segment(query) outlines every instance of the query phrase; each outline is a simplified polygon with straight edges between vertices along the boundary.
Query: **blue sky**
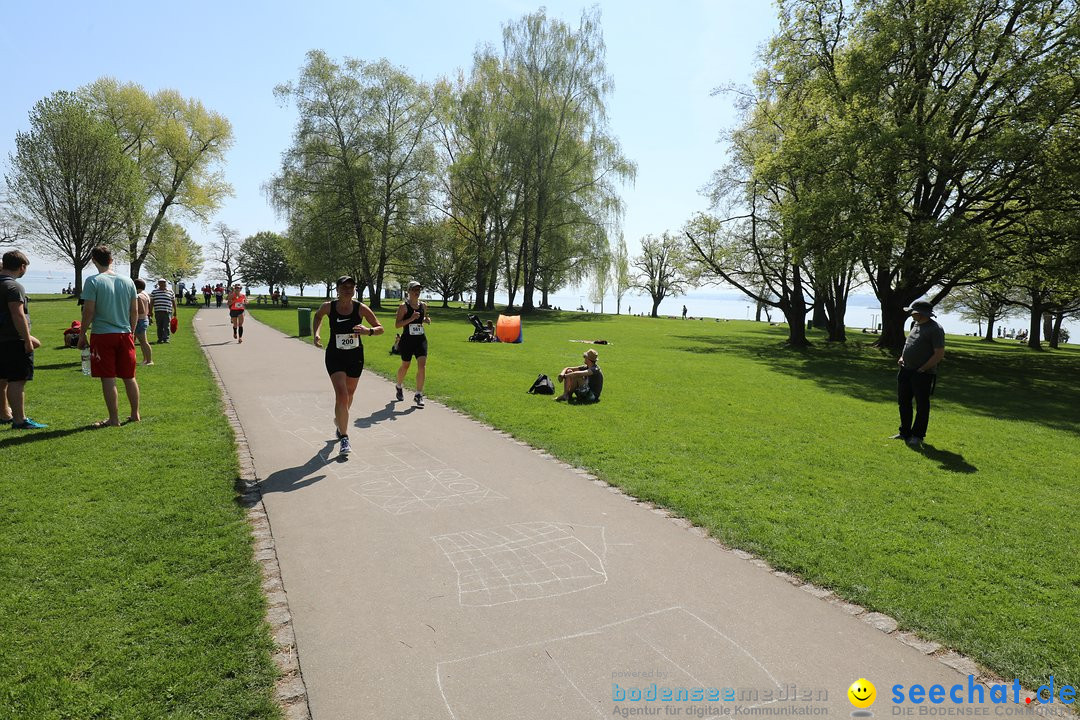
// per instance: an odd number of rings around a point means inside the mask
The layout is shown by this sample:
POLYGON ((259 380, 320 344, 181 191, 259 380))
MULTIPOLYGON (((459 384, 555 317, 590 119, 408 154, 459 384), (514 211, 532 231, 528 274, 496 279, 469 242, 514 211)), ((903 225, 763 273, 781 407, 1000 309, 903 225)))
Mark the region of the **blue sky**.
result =
MULTIPOLYGON (((16 131, 28 128, 27 114, 37 100, 59 89, 71 90, 107 75, 152 91, 171 87, 229 118, 236 138, 224 170, 235 191, 215 217, 246 235, 285 228, 266 202, 260 186, 276 171, 282 150, 289 144, 295 120, 294 109, 279 105, 272 92, 275 85, 295 78, 307 51, 318 47, 337 59, 346 56, 372 60, 384 57, 427 82, 469 67, 478 44, 500 44, 502 26, 541 6, 509 0, 463 0, 452 3, 413 0, 334 2, 207 2, 200 0, 180 3, 112 2, 33 2, 0 0, 0 41, 7 66, 0 80, 0 149, 5 171, 16 131)), ((677 0, 669 3, 634 1, 600 3, 609 71, 616 85, 609 102, 609 121, 627 156, 638 163, 637 182, 622 189, 626 207, 623 229, 633 254, 642 235, 678 229, 691 214, 708 205, 698 191, 725 160, 719 134, 735 122, 731 97, 709 95, 712 89, 725 83, 750 83, 759 49, 776 27, 775 7, 766 0, 677 0)), ((585 3, 546 2, 547 13, 576 25, 585 3)), ((189 223, 193 238, 208 242, 211 229, 189 223)))

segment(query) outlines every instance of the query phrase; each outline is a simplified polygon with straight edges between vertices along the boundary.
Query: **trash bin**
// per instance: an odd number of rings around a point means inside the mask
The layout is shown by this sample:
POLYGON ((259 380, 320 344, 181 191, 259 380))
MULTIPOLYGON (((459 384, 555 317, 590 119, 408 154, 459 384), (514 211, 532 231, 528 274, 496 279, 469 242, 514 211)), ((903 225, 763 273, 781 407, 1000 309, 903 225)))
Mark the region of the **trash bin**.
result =
POLYGON ((298 314, 299 337, 306 337, 311 335, 311 309, 306 307, 297 308, 298 314))

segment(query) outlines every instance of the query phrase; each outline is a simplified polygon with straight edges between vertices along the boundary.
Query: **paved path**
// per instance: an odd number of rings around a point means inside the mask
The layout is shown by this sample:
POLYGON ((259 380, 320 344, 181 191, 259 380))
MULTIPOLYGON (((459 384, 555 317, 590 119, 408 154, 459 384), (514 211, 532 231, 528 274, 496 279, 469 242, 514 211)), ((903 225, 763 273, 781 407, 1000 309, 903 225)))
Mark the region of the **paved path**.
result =
MULTIPOLYGON (((315 720, 346 718, 494 719, 498 718, 609 718, 621 707, 655 707, 661 716, 697 717, 714 710, 760 705, 760 714, 813 706, 834 717, 849 717, 848 686, 862 676, 878 685, 877 716, 889 715, 891 685, 966 683, 966 677, 851 614, 859 610, 821 599, 705 537, 541 454, 430 401, 424 410, 393 401, 392 383, 365 372, 353 406, 353 456, 341 462, 333 440, 333 397, 320 352, 248 318, 244 345, 232 342, 226 313, 203 310, 194 325, 229 390, 255 459, 293 619, 299 657, 315 720), (729 702, 617 702, 617 693, 648 689, 668 687, 733 688, 746 699, 729 702), (790 703, 791 688, 828 698, 790 703)), ((386 352, 383 337, 368 352, 386 352)))

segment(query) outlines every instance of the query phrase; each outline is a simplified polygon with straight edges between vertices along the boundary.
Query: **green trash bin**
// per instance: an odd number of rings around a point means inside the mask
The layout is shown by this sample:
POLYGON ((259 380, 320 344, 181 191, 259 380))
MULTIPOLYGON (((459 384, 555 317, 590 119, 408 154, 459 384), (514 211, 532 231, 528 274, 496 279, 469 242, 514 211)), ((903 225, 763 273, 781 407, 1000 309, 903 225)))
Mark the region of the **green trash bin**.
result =
POLYGON ((306 337, 311 335, 311 308, 303 307, 298 308, 298 317, 299 337, 306 337))

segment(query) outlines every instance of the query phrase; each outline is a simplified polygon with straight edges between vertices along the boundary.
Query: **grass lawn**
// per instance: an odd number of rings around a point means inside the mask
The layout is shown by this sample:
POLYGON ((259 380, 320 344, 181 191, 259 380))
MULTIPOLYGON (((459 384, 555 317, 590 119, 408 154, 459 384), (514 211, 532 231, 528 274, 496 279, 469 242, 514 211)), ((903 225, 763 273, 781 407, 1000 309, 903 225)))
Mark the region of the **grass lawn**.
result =
MULTIPOLYGON (((27 385, 27 415, 50 426, 44 431, 18 431, 0 425, 0 453, 4 467, 0 487, 0 718, 273 718, 281 716, 271 696, 276 671, 250 531, 233 489, 238 472, 232 433, 220 409, 219 393, 190 327, 191 311, 181 311, 181 331, 168 346, 154 346, 155 367, 138 368, 143 422, 115 428, 89 429, 89 424, 106 416, 99 380, 81 375, 79 351, 61 348, 61 330, 80 316, 75 302, 62 296, 31 298, 33 332, 44 344, 36 354, 36 378, 27 385)), ((121 418, 129 408, 120 388, 121 418)))
MULTIPOLYGON (((1034 688, 1054 676, 1056 684, 1080 685, 1080 510, 1076 498, 1080 471, 1080 350, 1074 347, 1039 353, 1011 343, 984 344, 974 338, 950 337, 936 393, 927 445, 920 453, 886 437, 896 432, 895 360, 868 346, 873 338, 856 334, 846 346, 829 346, 814 332, 812 349, 797 352, 784 347, 785 328, 752 323, 618 317, 554 312, 525 317, 523 344, 473 344, 465 310, 434 308, 429 333, 431 352, 426 394, 472 415, 701 525, 726 543, 755 552, 775 566, 833 590, 849 600, 895 617, 902 626, 968 654, 999 674, 1034 688), (608 339, 610 346, 595 346, 606 378, 603 400, 596 406, 569 406, 525 392, 540 371, 553 377, 565 365, 578 364, 586 346, 569 340, 608 339)), ((294 297, 291 308, 254 307, 254 316, 294 336, 297 330, 296 306, 318 306, 294 297)), ((387 355, 393 334, 365 343, 368 368, 390 377, 399 358, 387 355)), ((392 311, 380 316, 392 328, 392 311)))

